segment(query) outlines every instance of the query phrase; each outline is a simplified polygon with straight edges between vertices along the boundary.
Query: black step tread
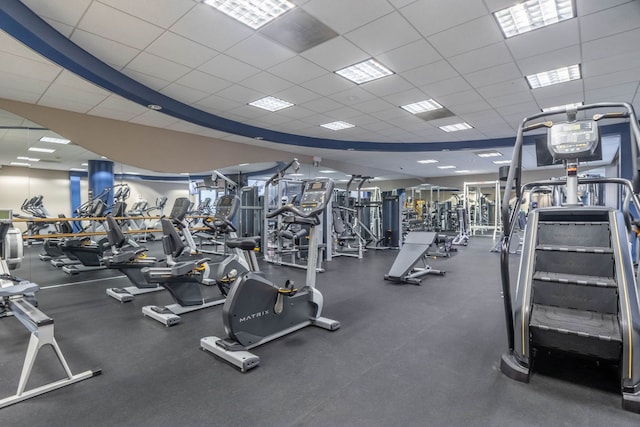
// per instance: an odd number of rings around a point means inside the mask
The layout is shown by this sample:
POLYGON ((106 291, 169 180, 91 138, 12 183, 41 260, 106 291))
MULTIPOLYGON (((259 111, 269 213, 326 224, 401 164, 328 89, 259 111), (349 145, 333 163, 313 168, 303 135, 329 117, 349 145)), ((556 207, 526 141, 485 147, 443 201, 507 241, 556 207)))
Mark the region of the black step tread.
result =
POLYGON ((619 323, 617 315, 606 314, 587 311, 533 304, 530 319, 530 327, 538 329, 581 336, 587 338, 595 338, 606 341, 622 342, 619 323))
POLYGON ((575 252, 580 253, 613 253, 613 249, 611 247, 581 246, 559 245, 541 244, 536 246, 536 250, 547 251, 575 252))
POLYGON ((616 288, 617 286, 616 282, 613 277, 607 277, 583 275, 572 274, 540 271, 536 271, 533 275, 533 280, 537 280, 551 282, 565 283, 589 286, 607 287, 616 288))
POLYGON ((554 221, 552 220, 544 220, 540 219, 538 222, 538 225, 568 225, 566 224, 585 226, 590 226, 592 225, 599 226, 603 224, 609 224, 609 220, 601 221, 583 221, 563 220, 565 221, 559 220, 554 221))

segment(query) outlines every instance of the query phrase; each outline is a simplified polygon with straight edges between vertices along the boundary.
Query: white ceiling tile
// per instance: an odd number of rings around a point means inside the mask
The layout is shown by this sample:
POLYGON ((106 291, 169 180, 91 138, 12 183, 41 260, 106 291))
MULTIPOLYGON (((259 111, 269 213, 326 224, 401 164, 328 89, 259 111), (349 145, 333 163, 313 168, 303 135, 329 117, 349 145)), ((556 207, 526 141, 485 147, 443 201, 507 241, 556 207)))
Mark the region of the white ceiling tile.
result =
POLYGON ((50 64, 50 61, 39 54, 32 50, 3 31, 0 30, 0 52, 4 52, 9 54, 16 55, 20 57, 34 61, 50 64))
POLYGON ((637 55, 640 50, 640 43, 636 42, 640 39, 640 29, 630 31, 617 34, 583 43, 582 50, 583 62, 591 61, 617 55, 637 55))
POLYGON ((583 94, 583 80, 576 80, 554 85, 540 88, 532 90, 533 95, 539 103, 544 103, 543 101, 549 98, 566 95, 575 98, 583 94))
POLYGON ((226 55, 221 54, 199 67, 199 70, 232 82, 237 82, 245 79, 261 71, 257 68, 226 55))
POLYGON ((414 87, 409 82, 398 75, 392 75, 360 85, 363 89, 375 95, 383 97, 392 94, 408 90, 414 87))
POLYGON ((412 88, 401 92, 398 92, 384 97, 385 101, 395 106, 399 106, 421 101, 428 99, 424 92, 416 88, 412 88))
POLYGON ((366 85, 359 85, 332 95, 332 98, 345 105, 351 105, 359 103, 370 100, 376 99, 376 96, 366 90, 366 85))
POLYGON ((71 34, 75 31, 75 27, 62 23, 58 21, 47 18, 45 20, 51 27, 64 36, 68 38, 70 38, 71 34))
POLYGON ((502 107, 496 107, 495 110, 508 122, 506 123, 513 124, 506 117, 517 115, 521 120, 525 117, 540 112, 540 108, 534 99, 532 97, 525 102, 510 105, 502 107))
POLYGON ((215 95, 212 95, 199 101, 198 101, 195 107, 204 109, 205 111, 209 111, 215 114, 219 114, 222 112, 231 110, 240 106, 244 104, 244 103, 232 100, 215 95))
POLYGON ((130 120, 130 122, 144 125, 149 126, 164 128, 169 126, 174 123, 178 121, 178 119, 156 111, 151 110, 147 110, 146 112, 130 120))
POLYGON ((194 7, 194 3, 190 2, 183 2, 172 0, 138 0, 134 1, 128 0, 100 0, 101 2, 134 16, 164 28, 167 28, 177 21, 181 16, 194 7))
POLYGON ((492 97, 487 100, 490 105, 495 108, 502 107, 510 105, 519 104, 528 101, 534 100, 533 96, 532 96, 530 91, 525 92, 515 93, 501 95, 492 97))
POLYGON ((160 91, 161 93, 174 99, 189 105, 193 104, 209 95, 209 93, 186 86, 174 83, 172 83, 160 91))
POLYGON ((360 116, 361 112, 353 108, 347 107, 342 107, 337 109, 329 111, 326 114, 331 117, 335 118, 336 120, 340 120, 349 121, 350 118, 360 116))
POLYGON ((529 57, 523 58, 516 61, 523 75, 528 75, 540 72, 559 68, 565 66, 577 64, 581 64, 581 49, 580 44, 529 57))
POLYGON ((468 74, 465 77, 471 85, 477 88, 502 82, 510 81, 516 79, 521 76, 524 80, 524 77, 514 63, 508 63, 468 74))
MULTIPOLYGON (((387 101, 379 98, 374 98, 373 100, 367 101, 354 105, 354 107, 363 113, 371 113, 379 111, 393 107, 394 106, 387 101)), ((366 115, 369 119, 371 116, 366 115)))
POLYGON ((495 84, 481 87, 477 89, 482 96, 488 99, 509 95, 529 93, 531 89, 524 78, 520 77, 509 81, 505 81, 495 84))
POLYGON ((357 46, 371 55, 375 56, 384 52, 403 46, 421 39, 421 35, 413 29, 399 13, 394 12, 343 35, 357 46))
POLYGON ((0 52, 0 75, 11 74, 19 75, 22 77, 42 81, 50 82, 54 80, 63 69, 60 67, 49 62, 35 61, 29 58, 15 56, 5 52, 0 52))
POLYGON ((476 71, 512 61, 511 55, 503 41, 498 43, 471 51, 466 53, 449 58, 449 62, 459 73, 464 74, 476 71))
POLYGON ((397 8, 401 8, 407 5, 416 1, 418 0, 389 0, 389 1, 393 6, 397 8))
POLYGON ((169 81, 173 81, 188 73, 191 70, 185 66, 154 55, 142 52, 127 65, 124 71, 127 72, 131 70, 164 80, 169 81))
POLYGON ((303 9, 339 33, 345 33, 385 15, 393 11, 393 9, 386 0, 367 0, 365 8, 360 0, 311 0, 305 4, 303 9))
POLYGON ((608 73, 592 77, 584 77, 584 84, 585 90, 592 90, 620 84, 640 81, 640 68, 638 67, 626 70, 608 73))
POLYGON ((427 0, 420 0, 409 5, 401 9, 401 12, 412 25, 425 36, 429 36, 452 28, 482 16, 486 14, 486 10, 482 2, 465 0, 451 0, 435 2, 427 0))
POLYGON ((172 31, 212 49, 222 52, 255 33, 252 29, 228 17, 222 13, 204 4, 198 4, 195 8, 191 10, 170 28, 172 31))
POLYGON ((87 9, 92 0, 66 0, 62 2, 53 2, 46 0, 23 0, 22 2, 30 9, 42 17, 50 18, 68 25, 75 26, 87 9))
POLYGON ((389 51, 376 56, 376 58, 396 72, 402 72, 435 62, 443 59, 441 55, 425 40, 419 40, 389 51))
POLYGON ((585 62, 582 65, 581 69, 583 77, 590 77, 612 73, 638 67, 640 67, 640 55, 626 53, 628 54, 616 55, 612 55, 608 57, 602 58, 596 60, 585 62))
POLYGON ((602 1, 580 0, 576 0, 576 9, 579 13, 580 16, 584 16, 606 9, 625 3, 629 2, 631 0, 612 0, 602 1))
POLYGON ((233 117, 234 120, 239 120, 244 122, 248 119, 259 119, 265 116, 270 115, 274 115, 274 113, 249 105, 245 104, 237 107, 227 112, 229 117, 233 117))
POLYGON ((322 95, 330 95, 337 92, 350 89, 354 87, 354 83, 351 82, 342 77, 341 77, 334 73, 331 73, 309 81, 304 83, 303 87, 313 91, 322 95))
POLYGON ((139 49, 143 49, 159 36, 164 31, 159 27, 148 23, 142 20, 97 2, 93 2, 79 23, 78 28, 111 40, 139 49))
POLYGON ((457 115, 489 110, 491 107, 486 101, 482 100, 477 100, 459 104, 449 104, 448 108, 457 115))
POLYGON ((119 69, 125 66, 137 55, 142 51, 128 46, 76 28, 71 38, 72 41, 104 62, 119 69))
POLYGON ((211 59, 219 53, 214 50, 176 34, 169 32, 165 32, 146 49, 146 52, 192 68, 196 68, 211 59))
POLYGON ((90 110, 87 114, 117 120, 128 121, 139 115, 144 113, 147 109, 140 106, 129 101, 124 100, 114 95, 113 95, 99 105, 90 110), (130 107, 135 105, 135 109, 130 107))
POLYGON ((321 96, 316 93, 300 86, 291 86, 286 89, 273 93, 273 97, 274 96, 281 99, 285 99, 297 105, 305 103, 319 98, 321 96))
POLYGON ((112 93, 90 82, 67 70, 63 70, 54 81, 55 85, 65 86, 74 91, 90 93, 102 97, 107 97, 112 93))
POLYGON ((309 109, 305 108, 301 106, 294 106, 287 108, 283 109, 276 112, 273 114, 281 114, 292 119, 300 119, 310 117, 316 117, 316 113, 309 109))
POLYGON ((176 80, 176 83, 189 87, 193 89, 201 90, 205 89, 208 93, 215 93, 232 85, 230 81, 222 79, 200 71, 194 70, 176 80))
POLYGON ((640 27, 640 4, 636 1, 632 1, 627 3, 584 16, 580 16, 580 31, 581 39, 585 42, 614 34, 636 29, 640 27))
POLYGON ((474 90, 469 90, 465 91, 459 92, 452 94, 440 96, 438 100, 446 107, 462 104, 464 103, 481 101, 482 97, 474 90))
POLYGON ((490 16, 486 16, 446 30, 431 36, 427 39, 438 51, 442 55, 446 58, 503 41, 503 37, 494 19, 490 16))
POLYGON ((246 87, 265 94, 273 94, 277 92, 282 91, 293 86, 293 84, 270 73, 263 71, 248 78, 242 81, 241 85, 246 87))
POLYGON ((320 76, 327 73, 327 70, 318 66, 312 62, 300 56, 295 56, 268 69, 268 71, 277 76, 292 82, 296 84, 300 84, 304 82, 320 76))
POLYGON ((575 45, 580 43, 578 24, 578 19, 571 19, 513 37, 506 40, 507 45, 515 59, 543 54, 549 51, 551 46, 553 50, 575 45))
POLYGON ((229 87, 218 92, 216 95, 225 98, 235 101, 241 104, 247 104, 262 98, 267 94, 261 93, 261 92, 238 85, 234 85, 229 87))
POLYGON ((441 96, 464 91, 472 88, 462 77, 458 76, 453 78, 452 78, 425 85, 420 87, 420 89, 431 97, 437 98, 441 96))
POLYGON ((349 41, 342 37, 337 37, 322 44, 303 52, 301 55, 321 67, 329 71, 335 71, 344 67, 349 66, 367 59, 371 56, 357 47, 349 41))
POLYGON ((638 82, 634 82, 585 91, 585 103, 604 102, 631 102, 638 90, 638 82))
POLYGON ((583 102, 585 96, 581 93, 576 93, 567 95, 557 96, 550 95, 549 97, 539 100, 538 104, 541 109, 570 104, 571 103, 583 102))
POLYGON ((61 97, 61 91, 53 89, 51 95, 43 94, 38 101, 37 105, 71 111, 81 113, 86 113, 96 104, 90 103, 86 103, 74 98, 65 97, 61 97))
POLYGON ((320 98, 315 100, 303 103, 302 105, 306 108, 315 112, 324 114, 324 113, 343 107, 344 105, 329 98, 320 98))
POLYGON ((513 0, 484 0, 485 3, 490 12, 495 12, 512 6, 517 2, 513 0))
POLYGON ((284 47, 259 34, 255 34, 241 41, 232 47, 225 51, 226 54, 246 63, 262 69, 268 68, 294 57, 295 53, 284 47))
POLYGON ((403 77, 405 78, 416 86, 422 86, 443 80, 447 80, 457 76, 457 72, 451 66, 447 61, 439 61, 403 73, 403 77))
POLYGON ((276 125, 280 126, 285 124, 291 121, 292 120, 288 117, 282 115, 274 114, 267 114, 260 117, 259 121, 270 126, 276 125))
POLYGON ((0 79, 0 97, 22 102, 35 103, 46 89, 49 85, 49 82, 33 80, 19 75, 14 74, 2 73, 2 79, 0 79))

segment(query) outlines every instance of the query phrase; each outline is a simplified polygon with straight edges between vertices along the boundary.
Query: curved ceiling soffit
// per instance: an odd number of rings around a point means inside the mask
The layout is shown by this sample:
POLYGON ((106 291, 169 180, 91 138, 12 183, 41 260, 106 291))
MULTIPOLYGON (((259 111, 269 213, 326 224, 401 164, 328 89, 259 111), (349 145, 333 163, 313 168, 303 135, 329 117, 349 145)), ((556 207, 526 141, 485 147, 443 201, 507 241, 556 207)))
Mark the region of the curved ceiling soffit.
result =
POLYGON ((292 134, 256 127, 220 117, 195 108, 155 91, 112 68, 75 44, 52 27, 18 0, 3 0, 3 6, 0 10, 0 25, 3 30, 35 51, 64 68, 109 91, 143 106, 160 105, 163 113, 204 127, 251 138, 284 144, 316 148, 363 151, 398 152, 418 152, 467 149, 477 149, 489 147, 512 146, 514 139, 510 138, 448 142, 428 142, 406 143, 351 141, 319 138, 292 134))

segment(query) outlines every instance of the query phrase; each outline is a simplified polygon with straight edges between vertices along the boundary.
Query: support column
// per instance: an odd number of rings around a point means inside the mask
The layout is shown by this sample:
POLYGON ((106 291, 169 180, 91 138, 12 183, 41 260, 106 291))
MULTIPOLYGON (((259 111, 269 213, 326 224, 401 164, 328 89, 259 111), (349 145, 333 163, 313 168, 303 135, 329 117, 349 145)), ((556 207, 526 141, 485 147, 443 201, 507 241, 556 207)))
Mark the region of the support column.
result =
MULTIPOLYGON (((102 192, 107 188, 112 188, 114 184, 113 162, 108 160, 89 160, 88 165, 88 182, 89 198, 91 199, 102 192)), ((108 207, 113 205, 113 189, 111 189, 105 201, 108 207)))

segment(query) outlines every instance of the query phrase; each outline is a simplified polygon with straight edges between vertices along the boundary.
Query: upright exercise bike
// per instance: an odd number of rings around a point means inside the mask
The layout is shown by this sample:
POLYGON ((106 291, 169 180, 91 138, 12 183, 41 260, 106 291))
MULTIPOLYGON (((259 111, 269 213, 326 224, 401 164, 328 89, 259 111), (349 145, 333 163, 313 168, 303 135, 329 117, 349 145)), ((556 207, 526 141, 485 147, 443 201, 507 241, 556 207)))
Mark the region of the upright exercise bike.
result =
POLYGON ((213 336, 202 338, 200 343, 201 347, 238 367, 244 372, 259 365, 260 358, 248 350, 308 326, 313 325, 332 331, 341 327, 339 322, 321 316, 323 305, 323 295, 315 288, 318 241, 317 227, 320 223, 320 218, 332 196, 333 180, 320 178, 305 183, 299 208, 287 204, 267 214, 268 219, 283 214, 285 222, 310 226, 309 252, 307 258, 307 271, 306 284, 298 290, 292 281, 287 281, 283 287, 276 285, 259 273, 249 272, 235 281, 231 288, 223 307, 223 321, 228 338, 223 339, 213 336))

